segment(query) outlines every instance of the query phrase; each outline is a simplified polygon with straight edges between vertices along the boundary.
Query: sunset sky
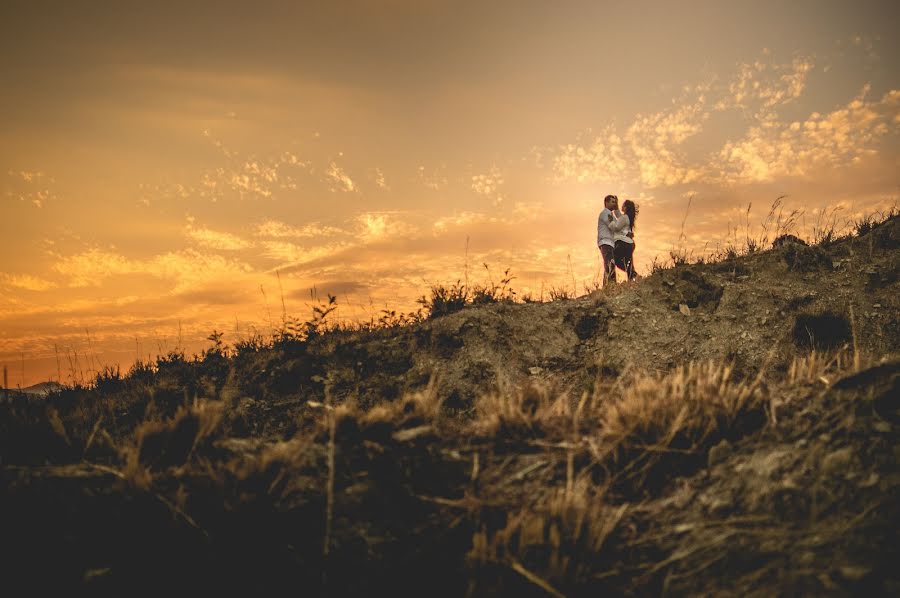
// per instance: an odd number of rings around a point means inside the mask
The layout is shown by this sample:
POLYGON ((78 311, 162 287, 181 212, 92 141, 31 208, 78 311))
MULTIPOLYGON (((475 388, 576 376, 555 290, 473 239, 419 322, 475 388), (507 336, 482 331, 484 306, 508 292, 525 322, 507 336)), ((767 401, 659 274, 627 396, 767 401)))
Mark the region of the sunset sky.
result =
POLYGON ((785 196, 786 211, 802 210, 796 232, 806 234, 829 207, 839 222, 897 205, 900 194, 900 4, 893 2, 778 1, 578 2, 391 0, 316 2, 4 2, 0 7, 0 361, 9 367, 10 386, 89 375, 104 364, 122 364, 180 346, 195 352, 215 327, 229 343, 281 320, 282 296, 287 313, 305 318, 310 312, 311 290, 338 295, 339 319, 377 317, 384 308, 410 310, 431 285, 464 279, 480 284, 510 268, 515 290, 539 295, 553 287, 583 288, 597 278, 596 217, 607 192, 640 204, 636 233, 639 273, 679 242, 699 255, 745 235, 747 205, 754 234, 776 197, 785 196))

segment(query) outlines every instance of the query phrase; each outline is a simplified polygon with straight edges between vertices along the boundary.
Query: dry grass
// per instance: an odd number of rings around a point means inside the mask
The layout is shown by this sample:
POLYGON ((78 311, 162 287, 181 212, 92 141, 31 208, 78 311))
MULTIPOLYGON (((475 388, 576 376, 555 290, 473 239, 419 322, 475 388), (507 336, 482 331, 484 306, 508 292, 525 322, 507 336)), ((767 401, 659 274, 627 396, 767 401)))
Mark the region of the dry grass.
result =
POLYGON ((223 406, 220 402, 206 401, 199 401, 190 407, 180 407, 172 419, 152 419, 144 422, 136 428, 133 441, 122 448, 124 465, 122 472, 136 487, 147 488, 152 480, 153 471, 186 464, 194 453, 212 438, 222 418, 223 406))
POLYGON ((566 394, 558 392, 549 385, 536 383, 527 386, 482 396, 475 402, 475 417, 471 425, 472 432, 478 437, 490 437, 505 436, 513 438, 555 435, 561 430, 565 430, 572 415, 571 400, 566 394))
MULTIPOLYGON (((166 507, 177 525, 185 524, 221 551, 235 551, 246 570, 269 576, 276 562, 281 574, 299 570, 307 581, 336 595, 354 594, 354 577, 378 576, 364 567, 360 554, 377 555, 375 569, 396 565, 387 575, 419 579, 404 559, 414 545, 416 554, 429 555, 421 537, 436 545, 433 565, 453 579, 469 578, 473 595, 543 592, 554 596, 651 588, 668 570, 708 556, 706 552, 676 553, 640 563, 628 551, 657 544, 634 526, 646 502, 663 495, 675 476, 686 476, 705 466, 708 448, 724 438, 736 442, 765 425, 772 388, 800 386, 855 370, 853 357, 846 351, 830 354, 813 353, 796 358, 785 374, 771 374, 764 366, 756 377, 736 379, 729 363, 693 363, 664 374, 625 372, 618 380, 576 400, 551 386, 537 385, 481 397, 469 420, 450 417, 432 387, 365 409, 351 402, 337 405, 309 404, 317 424, 286 441, 270 443, 223 437, 221 424, 227 405, 203 400, 178 409, 174 417, 146 420, 123 445, 121 463, 103 467, 134 492, 166 507)), ((62 437, 71 435, 60 421, 48 424, 62 437)))
POLYGON ((565 595, 558 589, 587 584, 603 569, 603 562, 611 563, 618 550, 614 545, 606 552, 608 541, 617 529, 627 509, 627 505, 609 506, 601 493, 587 482, 577 485, 574 491, 559 489, 545 501, 535 507, 524 508, 509 516, 507 524, 501 529, 492 532, 483 526, 473 535, 471 548, 467 555, 467 563, 476 571, 492 565, 506 566, 532 584, 555 596, 565 595))
POLYGON ((731 364, 719 362, 704 362, 680 366, 673 372, 661 375, 637 375, 626 385, 622 398, 604 403, 599 414, 605 441, 612 445, 637 444, 653 449, 669 447, 677 438, 688 438, 696 444, 713 434, 723 434, 742 416, 758 408, 760 400, 759 388, 765 368, 754 379, 735 381, 731 364))

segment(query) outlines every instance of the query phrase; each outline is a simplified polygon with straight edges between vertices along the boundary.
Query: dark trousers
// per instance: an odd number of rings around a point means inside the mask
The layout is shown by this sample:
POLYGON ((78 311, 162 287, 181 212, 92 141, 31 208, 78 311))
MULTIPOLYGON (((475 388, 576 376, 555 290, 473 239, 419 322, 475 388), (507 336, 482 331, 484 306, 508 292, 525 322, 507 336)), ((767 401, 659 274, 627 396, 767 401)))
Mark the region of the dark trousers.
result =
POLYGON ((633 262, 633 255, 635 247, 635 243, 628 243, 621 241, 616 241, 614 251, 614 263, 627 274, 629 281, 637 277, 633 262))
POLYGON ((599 247, 604 264, 604 286, 609 283, 615 283, 616 281, 615 271, 616 265, 615 266, 614 247, 607 245, 601 245, 599 247))

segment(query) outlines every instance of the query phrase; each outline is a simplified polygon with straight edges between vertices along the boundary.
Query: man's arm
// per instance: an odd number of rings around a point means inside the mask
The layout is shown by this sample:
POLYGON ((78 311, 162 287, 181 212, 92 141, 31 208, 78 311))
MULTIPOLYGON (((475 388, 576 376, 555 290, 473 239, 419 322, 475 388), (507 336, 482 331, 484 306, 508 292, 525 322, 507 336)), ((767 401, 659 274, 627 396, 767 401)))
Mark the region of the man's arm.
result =
POLYGON ((621 232, 621 230, 629 225, 629 220, 627 216, 619 214, 614 221, 609 224, 609 228, 613 234, 621 232))

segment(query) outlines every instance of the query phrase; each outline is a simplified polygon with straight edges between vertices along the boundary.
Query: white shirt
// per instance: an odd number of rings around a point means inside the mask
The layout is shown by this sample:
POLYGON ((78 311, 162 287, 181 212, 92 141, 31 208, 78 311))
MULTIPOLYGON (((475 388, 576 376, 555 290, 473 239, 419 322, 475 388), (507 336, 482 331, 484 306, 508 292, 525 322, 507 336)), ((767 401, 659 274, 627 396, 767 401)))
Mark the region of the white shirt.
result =
POLYGON ((617 211, 614 215, 616 220, 609 224, 609 228, 614 235, 614 239, 616 242, 621 241, 631 244, 635 243, 632 237, 627 236, 632 232, 631 227, 630 219, 627 215, 617 211))
POLYGON ((604 208, 600 213, 598 219, 597 246, 606 245, 614 247, 614 238, 610 227, 609 216, 613 213, 608 209, 604 208))

